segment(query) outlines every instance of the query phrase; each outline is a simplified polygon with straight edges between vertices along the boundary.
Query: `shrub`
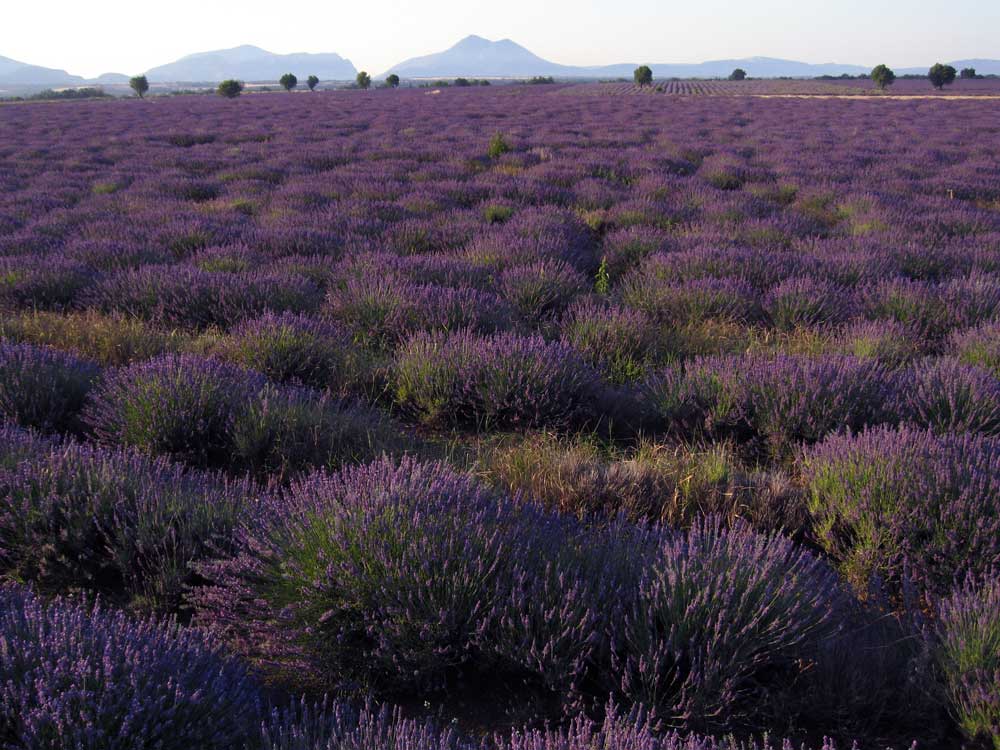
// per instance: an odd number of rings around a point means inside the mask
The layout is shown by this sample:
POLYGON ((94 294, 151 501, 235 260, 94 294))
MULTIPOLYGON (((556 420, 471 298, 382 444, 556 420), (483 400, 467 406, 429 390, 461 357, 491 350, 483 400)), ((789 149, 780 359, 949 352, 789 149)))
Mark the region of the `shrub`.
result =
POLYGON ((260 742, 253 747, 262 750, 394 750, 476 750, 472 742, 461 739, 455 730, 438 728, 431 722, 405 718, 402 711, 384 706, 380 708, 367 704, 359 710, 344 702, 325 700, 317 705, 311 705, 303 700, 280 709, 274 709, 266 721, 262 723, 260 742))
POLYGON ((950 351, 962 364, 977 366, 990 371, 1000 378, 1000 323, 987 323, 973 329, 952 333, 949 342, 950 351))
MULTIPOLYGON (((296 484, 280 503, 267 505, 245 526, 240 557, 203 567, 203 571, 217 586, 196 593, 202 617, 227 634, 230 642, 280 681, 329 687, 355 684, 383 690, 436 689, 474 667, 474 654, 495 665, 499 631, 520 627, 504 618, 537 573, 526 564, 531 543, 549 523, 480 487, 468 476, 458 475, 441 464, 421 464, 405 458, 399 465, 385 459, 365 467, 347 469, 335 476, 315 475, 296 484)), ((501 662, 499 676, 512 669, 501 662)))
POLYGON ((232 428, 233 453, 230 465, 272 481, 280 481, 308 469, 325 467, 330 468, 373 458, 378 452, 388 447, 388 431, 377 414, 361 406, 342 403, 308 389, 286 388, 281 389, 267 386, 247 402, 236 418, 232 428))
POLYGON ((111 371, 104 378, 87 408, 85 418, 98 438, 107 442, 135 448, 144 453, 170 455, 197 466, 226 465, 231 459, 233 429, 248 401, 264 386, 263 376, 226 364, 192 355, 165 355, 149 361, 111 371))
POLYGON ((87 397, 100 374, 100 369, 96 364, 47 347, 38 347, 27 344, 12 344, 0 341, 0 418, 28 427, 34 427, 45 431, 78 432, 81 428, 79 417, 87 397))
POLYGON ((238 97, 242 94, 244 87, 243 83, 239 81, 231 79, 228 79, 221 82, 217 88, 217 94, 225 98, 233 99, 238 97))
POLYGON ((1000 380, 990 372, 975 366, 965 365, 951 358, 924 360, 902 376, 898 412, 918 426, 930 428, 936 432, 979 432, 990 435, 1000 435, 1000 380))
POLYGON ((876 359, 891 368, 897 368, 911 361, 920 354, 923 343, 915 338, 903 325, 893 320, 875 321, 858 320, 837 330, 833 341, 830 345, 833 351, 862 359, 876 359))
POLYGON ((750 322, 760 318, 760 306, 757 293, 747 283, 738 280, 708 278, 677 282, 668 282, 638 271, 623 279, 619 292, 622 302, 645 312, 664 322, 680 325, 700 322, 711 319, 742 322, 750 322))
POLYGON ((111 276, 87 294, 85 305, 102 311, 138 317, 159 324, 197 329, 214 326, 225 328, 268 311, 309 312, 319 306, 323 295, 314 283, 297 274, 263 274, 255 273, 235 274, 202 271, 186 266, 149 266, 111 276))
POLYGON ((877 320, 893 320, 906 326, 913 334, 923 339, 936 340, 946 333, 951 325, 950 312, 943 303, 935 287, 925 282, 896 278, 882 281, 860 288, 858 293, 859 303, 865 316, 877 320))
POLYGON ((566 262, 554 260, 543 260, 529 265, 511 267, 501 273, 497 286, 498 290, 517 310, 526 321, 535 325, 562 312, 574 299, 587 289, 586 279, 566 262))
POLYGON ((75 303, 94 283, 98 276, 84 264, 70 258, 29 256, 8 258, 0 256, 0 310, 21 309, 63 310, 75 303))
POLYGON ((886 403, 892 396, 892 380, 880 363, 836 355, 820 358, 778 355, 770 358, 759 356, 700 358, 682 366, 671 367, 649 378, 645 385, 645 398, 663 426, 675 433, 688 436, 705 432, 717 438, 758 439, 773 458, 787 458, 798 443, 812 443, 837 430, 857 430, 895 416, 885 411, 886 403))
POLYGON ((330 290, 327 299, 326 314, 334 321, 341 324, 352 334, 354 343, 379 351, 388 350, 418 331, 452 331, 464 328, 487 332, 509 327, 513 312, 507 303, 495 295, 473 289, 415 284, 389 274, 349 278, 342 286, 330 290))
POLYGON ((868 430, 856 436, 844 435, 832 436, 806 452, 801 466, 817 537, 823 548, 835 558, 847 579, 863 593, 880 580, 899 593, 907 579, 912 577, 926 590, 940 595, 948 592, 957 575, 982 574, 1000 562, 1000 492, 997 485, 1000 466, 1000 443, 978 436, 941 436, 907 427, 896 429, 884 427, 868 430))
POLYGON ((154 621, 132 621, 123 614, 59 599, 46 605, 36 595, 21 587, 0 588, 0 669, 0 739, 6 746, 47 750, 98 747, 110 750, 185 749, 226 750, 244 745, 259 715, 257 692, 242 668, 224 657, 217 646, 201 632, 154 621))
POLYGON ((202 271, 184 266, 149 266, 107 278, 87 296, 87 305, 106 312, 133 315, 159 324, 199 329, 214 326, 226 328, 270 310, 276 312, 307 312, 317 308, 322 298, 319 288, 309 280, 295 274, 236 274, 202 271))
POLYGON ((598 375, 576 352, 563 344, 547 343, 541 338, 503 334, 482 338, 466 330, 449 334, 417 334, 400 349, 395 364, 395 399, 407 413, 424 423, 472 426, 482 430, 580 424, 597 414, 600 388, 598 375))
POLYGON ((226 359, 262 373, 273 381, 297 383, 338 392, 357 374, 353 371, 355 364, 349 336, 338 326, 293 313, 265 313, 262 317, 243 323, 236 327, 219 347, 219 353, 226 359))
POLYGON ((600 370, 611 383, 622 384, 631 383, 642 378, 656 350, 656 331, 653 321, 641 311, 625 307, 605 305, 591 301, 585 301, 571 307, 561 322, 562 340, 577 351, 592 365, 600 370))
POLYGON ((286 91, 290 92, 298 86, 298 79, 294 74, 286 73, 281 76, 279 83, 286 91))
POLYGON ((763 303, 763 308, 773 326, 780 330, 789 331, 801 326, 811 326, 838 323, 851 316, 850 296, 848 291, 829 282, 816 280, 809 277, 798 277, 784 280, 768 292, 763 303))
POLYGON ((46 593, 63 593, 79 589, 94 590, 137 608, 176 612, 180 606, 183 587, 195 582, 190 564, 228 548, 236 521, 253 491, 244 483, 233 484, 162 461, 148 459, 130 452, 73 444, 39 445, 36 436, 3 427, 0 442, 0 568, 18 580, 30 582, 46 593))
POLYGON ((939 659, 951 701, 951 709, 962 731, 970 741, 995 748, 1000 747, 1000 580, 993 578, 978 586, 971 579, 942 602, 939 614, 939 659))
POLYGON ((879 64, 870 72, 870 77, 873 82, 879 89, 884 90, 890 86, 895 82, 896 77, 894 72, 884 64, 879 64))
POLYGON ((813 648, 818 640, 834 629, 840 597, 835 573, 821 561, 778 534, 758 534, 740 522, 727 530, 711 518, 698 522, 687 532, 665 533, 657 552, 641 566, 637 593, 626 614, 614 656, 614 676, 620 677, 619 692, 626 698, 648 708, 661 722, 688 727, 731 726, 768 681, 797 670, 796 659, 813 648))
POLYGON ((492 159, 498 159, 504 154, 510 152, 512 148, 502 133, 498 132, 491 137, 487 151, 487 155, 492 159))

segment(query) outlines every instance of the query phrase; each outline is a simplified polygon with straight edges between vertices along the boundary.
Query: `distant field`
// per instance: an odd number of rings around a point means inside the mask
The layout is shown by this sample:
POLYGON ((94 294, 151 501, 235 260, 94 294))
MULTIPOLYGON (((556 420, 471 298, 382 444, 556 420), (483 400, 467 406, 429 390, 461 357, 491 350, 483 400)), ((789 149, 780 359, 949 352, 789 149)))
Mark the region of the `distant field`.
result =
POLYGON ((685 96, 789 96, 793 95, 862 96, 1000 96, 1000 79, 960 80, 940 91, 935 89, 925 80, 907 79, 898 81, 885 92, 879 91, 870 81, 858 80, 768 80, 726 81, 655 81, 652 86, 640 88, 631 82, 582 84, 570 89, 571 93, 601 95, 648 94, 652 93, 685 96))
MULTIPOLYGON (((992 98, 867 101, 863 84, 795 82, 665 83, 637 94, 629 84, 315 92, 17 104, 0 108, 0 747, 30 750, 598 750, 745 750, 739 739, 759 738, 755 748, 999 747, 1000 718, 1000 119, 992 98)), ((901 82, 894 93, 930 91, 926 84, 901 82)), ((980 82, 946 92, 987 92, 980 82)))

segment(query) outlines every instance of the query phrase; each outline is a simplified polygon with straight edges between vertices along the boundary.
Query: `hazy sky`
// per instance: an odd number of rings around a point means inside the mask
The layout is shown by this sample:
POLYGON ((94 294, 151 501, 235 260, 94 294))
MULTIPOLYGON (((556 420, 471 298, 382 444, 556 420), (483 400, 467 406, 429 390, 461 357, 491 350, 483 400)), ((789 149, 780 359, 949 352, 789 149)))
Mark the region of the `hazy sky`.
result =
POLYGON ((168 2, 133 0, 4 0, 0 5, 0 55, 89 76, 111 71, 134 74, 194 52, 252 43, 275 52, 338 52, 360 68, 377 74, 408 57, 442 50, 472 32, 491 39, 511 38, 551 61, 568 64, 608 64, 622 62, 698 62, 708 59, 765 55, 806 61, 913 66, 943 60, 978 57, 1000 58, 1000 2, 994 0, 782 0, 495 0, 486 4, 473 0, 380 0, 376 2, 327 0, 172 0, 168 2))

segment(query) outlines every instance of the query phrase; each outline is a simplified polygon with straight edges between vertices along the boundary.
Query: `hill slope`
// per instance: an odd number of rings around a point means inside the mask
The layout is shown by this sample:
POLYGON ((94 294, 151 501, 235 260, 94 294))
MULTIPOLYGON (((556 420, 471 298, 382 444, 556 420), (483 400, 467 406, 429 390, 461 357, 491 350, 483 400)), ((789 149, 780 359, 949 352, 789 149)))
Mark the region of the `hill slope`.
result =
POLYGON ((215 82, 230 78, 252 81, 276 81, 282 74, 291 72, 303 80, 312 73, 324 80, 345 80, 354 78, 357 72, 352 63, 336 54, 330 53, 315 54, 299 53, 284 55, 275 54, 251 45, 245 45, 236 48, 198 53, 186 56, 174 62, 152 68, 146 74, 151 82, 215 82))

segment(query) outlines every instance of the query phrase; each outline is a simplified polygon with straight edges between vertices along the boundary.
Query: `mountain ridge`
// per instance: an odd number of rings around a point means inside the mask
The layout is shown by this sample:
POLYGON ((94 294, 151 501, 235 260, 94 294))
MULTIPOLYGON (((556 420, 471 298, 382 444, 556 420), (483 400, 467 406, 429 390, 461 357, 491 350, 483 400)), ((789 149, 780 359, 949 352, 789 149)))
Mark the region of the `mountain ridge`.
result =
MULTIPOLYGON (((638 62, 591 66, 564 65, 546 60, 510 39, 493 40, 470 34, 448 49, 407 59, 387 70, 376 79, 393 72, 405 78, 491 77, 498 78, 522 78, 534 76, 551 76, 559 78, 630 78, 638 62)), ((283 73, 292 72, 301 79, 314 74, 324 80, 352 80, 357 71, 352 62, 336 53, 304 53, 278 54, 247 44, 227 49, 196 52, 169 63, 148 69, 145 73, 152 83, 214 83, 229 77, 250 81, 276 81, 283 73)), ((698 63, 649 63, 656 78, 718 78, 728 76, 735 67, 742 67, 752 77, 808 77, 868 73, 871 67, 837 63, 810 63, 765 56, 711 60, 698 63)), ((127 83, 128 76, 118 73, 108 73, 89 79, 61 70, 0 57, 0 85, 74 86, 127 83)), ((1000 74, 1000 59, 970 58, 948 62, 957 68, 973 67, 982 74, 1000 74)), ((925 74, 928 67, 896 67, 897 75, 925 74)))

